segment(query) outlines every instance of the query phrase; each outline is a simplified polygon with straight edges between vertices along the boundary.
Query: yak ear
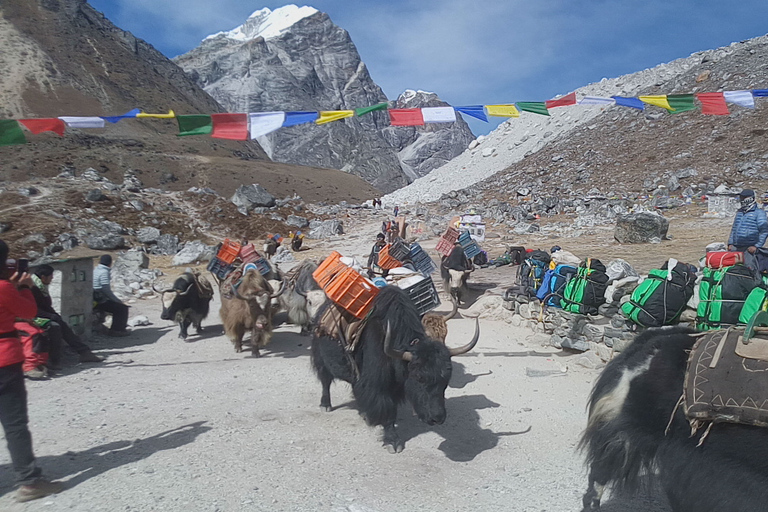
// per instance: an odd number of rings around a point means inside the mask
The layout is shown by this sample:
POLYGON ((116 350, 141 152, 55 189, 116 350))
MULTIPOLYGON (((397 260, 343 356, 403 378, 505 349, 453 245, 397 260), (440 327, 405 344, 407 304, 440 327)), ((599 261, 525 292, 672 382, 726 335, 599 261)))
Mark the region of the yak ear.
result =
POLYGON ((411 346, 413 346, 417 344, 420 340, 419 338, 414 338, 410 343, 411 346))

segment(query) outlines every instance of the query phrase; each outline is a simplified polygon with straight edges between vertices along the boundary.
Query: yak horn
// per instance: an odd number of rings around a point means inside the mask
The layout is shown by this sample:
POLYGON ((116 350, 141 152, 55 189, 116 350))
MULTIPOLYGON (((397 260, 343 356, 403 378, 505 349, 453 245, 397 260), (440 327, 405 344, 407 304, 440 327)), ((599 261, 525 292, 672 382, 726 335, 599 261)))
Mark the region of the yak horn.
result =
POLYGON ((443 315, 446 321, 451 319, 457 314, 458 310, 458 302, 451 297, 453 306, 451 312, 445 315, 443 315))
POLYGON ((165 290, 158 290, 156 289, 154 284, 153 283, 152 288, 156 293, 163 294, 168 292, 173 291, 173 288, 169 288, 165 290))
POLYGON ((384 342, 384 350, 386 355, 395 359, 401 359, 409 362, 413 359, 412 353, 408 351, 402 352, 395 350, 391 347, 391 326, 388 321, 386 331, 384 342))
POLYGON ((479 318, 475 317, 476 322, 476 326, 474 336, 471 341, 467 344, 463 346, 449 349, 450 351, 450 355, 454 356, 466 353, 475 347, 479 339, 480 330, 479 325, 479 318))
POLYGON ((187 295, 195 284, 193 281, 192 283, 190 283, 186 290, 182 291, 184 292, 179 292, 179 295, 182 296, 187 295))
POLYGON ((270 294, 271 299, 279 297, 283 292, 285 288, 285 280, 280 280, 281 284, 279 289, 276 293, 270 294))

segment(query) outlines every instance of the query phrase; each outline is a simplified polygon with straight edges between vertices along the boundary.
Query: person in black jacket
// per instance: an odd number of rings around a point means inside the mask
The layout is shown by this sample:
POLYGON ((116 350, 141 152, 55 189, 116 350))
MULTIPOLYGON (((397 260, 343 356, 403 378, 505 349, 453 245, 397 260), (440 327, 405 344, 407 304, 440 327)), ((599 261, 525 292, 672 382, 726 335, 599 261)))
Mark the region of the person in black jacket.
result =
POLYGON ((77 353, 81 363, 90 362, 102 362, 103 360, 92 352, 90 348, 76 335, 52 305, 52 300, 48 292, 48 287, 53 279, 54 269, 49 265, 39 265, 34 271, 32 278, 35 286, 31 289, 38 308, 37 317, 46 319, 50 321, 45 327, 51 341, 51 351, 49 355, 49 362, 52 369, 57 369, 60 364, 62 341, 66 342, 69 347, 77 353))
MULTIPOLYGON (((373 269, 374 265, 378 265, 379 251, 386 245, 385 236, 383 233, 378 233, 376 239, 376 241, 374 245, 371 250, 367 264, 369 277, 373 278, 375 274, 373 269)), ((385 278, 388 273, 388 270, 383 270, 383 275, 385 278)))

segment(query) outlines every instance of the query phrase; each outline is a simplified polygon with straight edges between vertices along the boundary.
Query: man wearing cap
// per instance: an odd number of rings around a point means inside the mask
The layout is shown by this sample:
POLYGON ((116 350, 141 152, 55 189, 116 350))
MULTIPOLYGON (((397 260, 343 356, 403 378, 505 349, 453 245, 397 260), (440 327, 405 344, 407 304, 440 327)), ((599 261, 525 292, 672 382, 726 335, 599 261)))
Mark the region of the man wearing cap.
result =
POLYGON ((758 248, 762 248, 768 236, 768 219, 764 210, 757 206, 754 190, 744 189, 739 194, 740 207, 736 214, 728 241, 728 250, 733 251, 743 251, 745 255, 745 263, 752 268, 757 268, 754 262, 754 255, 758 248))

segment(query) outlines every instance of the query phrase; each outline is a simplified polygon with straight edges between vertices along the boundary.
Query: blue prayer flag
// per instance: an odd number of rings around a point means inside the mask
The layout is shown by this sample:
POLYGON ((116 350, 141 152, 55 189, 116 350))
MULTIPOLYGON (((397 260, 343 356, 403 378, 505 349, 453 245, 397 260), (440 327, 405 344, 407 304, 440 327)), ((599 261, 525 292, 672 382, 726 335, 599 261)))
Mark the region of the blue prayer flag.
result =
POLYGON ((644 110, 644 103, 639 99, 635 97, 612 96, 616 103, 616 105, 624 106, 641 110, 644 110))
POLYGON ((485 122, 489 122, 488 121, 483 105, 473 105, 469 106, 454 107, 455 110, 462 113, 481 120, 485 122))
POLYGON ((137 114, 141 113, 141 109, 135 108, 124 114, 119 116, 99 116, 103 119, 111 123, 116 123, 122 119, 127 118, 135 118, 137 114))
POLYGON ((768 89, 754 89, 753 88, 752 93, 754 97, 768 97, 768 89))
POLYGON ((319 118, 319 112, 305 112, 301 111, 299 112, 285 112, 285 119, 282 126, 285 127, 301 124, 309 123, 313 122, 319 118))

